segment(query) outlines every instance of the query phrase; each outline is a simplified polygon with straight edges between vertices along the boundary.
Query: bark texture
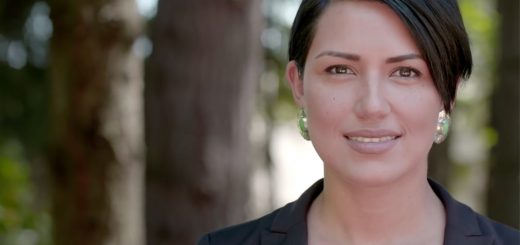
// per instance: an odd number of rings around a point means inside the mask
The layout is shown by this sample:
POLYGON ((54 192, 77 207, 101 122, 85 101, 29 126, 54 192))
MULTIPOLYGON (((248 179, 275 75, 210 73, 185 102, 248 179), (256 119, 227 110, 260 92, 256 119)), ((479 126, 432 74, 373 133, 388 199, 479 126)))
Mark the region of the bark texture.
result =
POLYGON ((520 171, 520 129, 520 89, 519 85, 520 81, 520 1, 498 0, 498 9, 500 16, 500 21, 498 49, 497 82, 492 100, 492 126, 498 132, 498 142, 492 151, 492 159, 490 168, 487 204, 487 213, 490 217, 519 229, 520 219, 520 181, 519 177, 520 171))
POLYGON ((148 244, 193 244, 204 232, 244 220, 247 206, 251 161, 248 156, 250 118, 252 113, 256 83, 262 70, 260 36, 262 21, 261 0, 167 0, 159 1, 158 12, 152 31, 154 46, 149 69, 150 75, 145 88, 145 126, 147 149, 146 191, 147 237, 148 244))
POLYGON ((132 53, 132 44, 141 31, 141 22, 134 0, 50 0, 51 18, 55 27, 51 44, 51 134, 49 152, 49 170, 51 177, 53 210, 52 211, 54 239, 56 245, 92 245, 103 244, 140 245, 144 243, 143 195, 144 175, 142 92, 143 83, 142 74, 142 61, 132 53))

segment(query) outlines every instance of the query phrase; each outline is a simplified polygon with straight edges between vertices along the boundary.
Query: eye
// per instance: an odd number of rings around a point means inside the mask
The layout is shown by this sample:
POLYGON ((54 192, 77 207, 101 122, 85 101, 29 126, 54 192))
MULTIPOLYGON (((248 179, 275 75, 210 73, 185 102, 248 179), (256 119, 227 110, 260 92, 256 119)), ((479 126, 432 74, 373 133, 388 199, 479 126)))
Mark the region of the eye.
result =
POLYGON ((401 67, 399 68, 391 74, 391 76, 396 77, 411 78, 418 77, 422 74, 418 70, 411 67, 401 67))
POLYGON ((335 65, 328 67, 325 71, 330 74, 354 74, 353 70, 346 66, 342 65, 335 65))

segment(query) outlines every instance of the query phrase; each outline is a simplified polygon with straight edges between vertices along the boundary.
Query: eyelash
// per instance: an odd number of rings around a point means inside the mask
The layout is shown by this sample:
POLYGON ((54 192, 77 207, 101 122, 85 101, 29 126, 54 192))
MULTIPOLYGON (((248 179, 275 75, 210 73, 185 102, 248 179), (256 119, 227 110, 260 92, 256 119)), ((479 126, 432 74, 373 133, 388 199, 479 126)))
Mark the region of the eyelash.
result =
POLYGON ((355 74, 353 70, 347 66, 343 65, 334 65, 326 68, 325 71, 330 74, 336 75, 337 74, 355 74), (340 72, 337 70, 341 69, 342 71, 340 72))
POLYGON ((405 78, 414 78, 419 77, 422 75, 421 72, 414 68, 410 67, 399 67, 399 68, 395 70, 395 71, 391 73, 391 76, 393 76, 405 78), (397 74, 396 76, 396 73, 401 73, 404 71, 411 73, 407 76, 403 76, 403 74, 397 74))
MULTIPOLYGON (((412 67, 406 66, 404 67, 400 67, 390 74, 390 76, 394 77, 407 78, 414 78, 419 77, 423 74, 420 71, 412 67), (402 72, 406 72, 410 73, 410 74, 406 76, 399 73, 404 73, 402 72)), ((343 65, 333 65, 326 68, 325 71, 330 74, 334 75, 351 74, 355 74, 355 73, 352 69, 347 66, 343 65)))

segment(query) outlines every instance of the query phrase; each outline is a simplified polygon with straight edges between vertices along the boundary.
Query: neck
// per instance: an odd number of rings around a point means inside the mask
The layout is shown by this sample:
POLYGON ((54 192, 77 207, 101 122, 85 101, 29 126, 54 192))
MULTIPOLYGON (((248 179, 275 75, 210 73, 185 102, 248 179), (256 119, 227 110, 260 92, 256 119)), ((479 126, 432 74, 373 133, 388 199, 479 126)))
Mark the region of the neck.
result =
POLYGON ((403 178, 384 185, 368 187, 345 182, 335 176, 331 175, 325 169, 324 191, 314 202, 311 210, 316 216, 314 224, 318 225, 317 229, 324 228, 329 237, 335 237, 339 241, 347 241, 351 244, 426 244, 417 242, 423 239, 433 240, 442 243, 445 219, 443 206, 427 182, 426 173, 403 178))

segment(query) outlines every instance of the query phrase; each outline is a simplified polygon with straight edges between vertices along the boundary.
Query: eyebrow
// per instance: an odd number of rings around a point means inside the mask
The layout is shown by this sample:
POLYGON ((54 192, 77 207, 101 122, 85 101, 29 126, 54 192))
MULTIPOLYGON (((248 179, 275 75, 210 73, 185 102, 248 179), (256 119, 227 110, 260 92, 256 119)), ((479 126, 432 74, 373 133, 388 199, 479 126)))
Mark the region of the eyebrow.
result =
POLYGON ((334 51, 325 51, 319 54, 315 57, 316 59, 321 57, 324 56, 330 56, 337 57, 349 60, 358 61, 362 58, 359 55, 347 53, 340 52, 334 51))
POLYGON ((386 60, 386 63, 395 63, 400 62, 411 59, 422 59, 422 57, 421 55, 412 53, 412 54, 401 55, 399 56, 391 57, 386 60))
MULTIPOLYGON (((324 51, 316 56, 315 59, 319 58, 323 56, 332 56, 354 61, 358 61, 362 59, 359 55, 348 53, 333 51, 324 51)), ((410 54, 400 55, 386 59, 386 63, 395 63, 400 62, 411 59, 422 59, 422 56, 418 54, 412 53, 410 54)))

